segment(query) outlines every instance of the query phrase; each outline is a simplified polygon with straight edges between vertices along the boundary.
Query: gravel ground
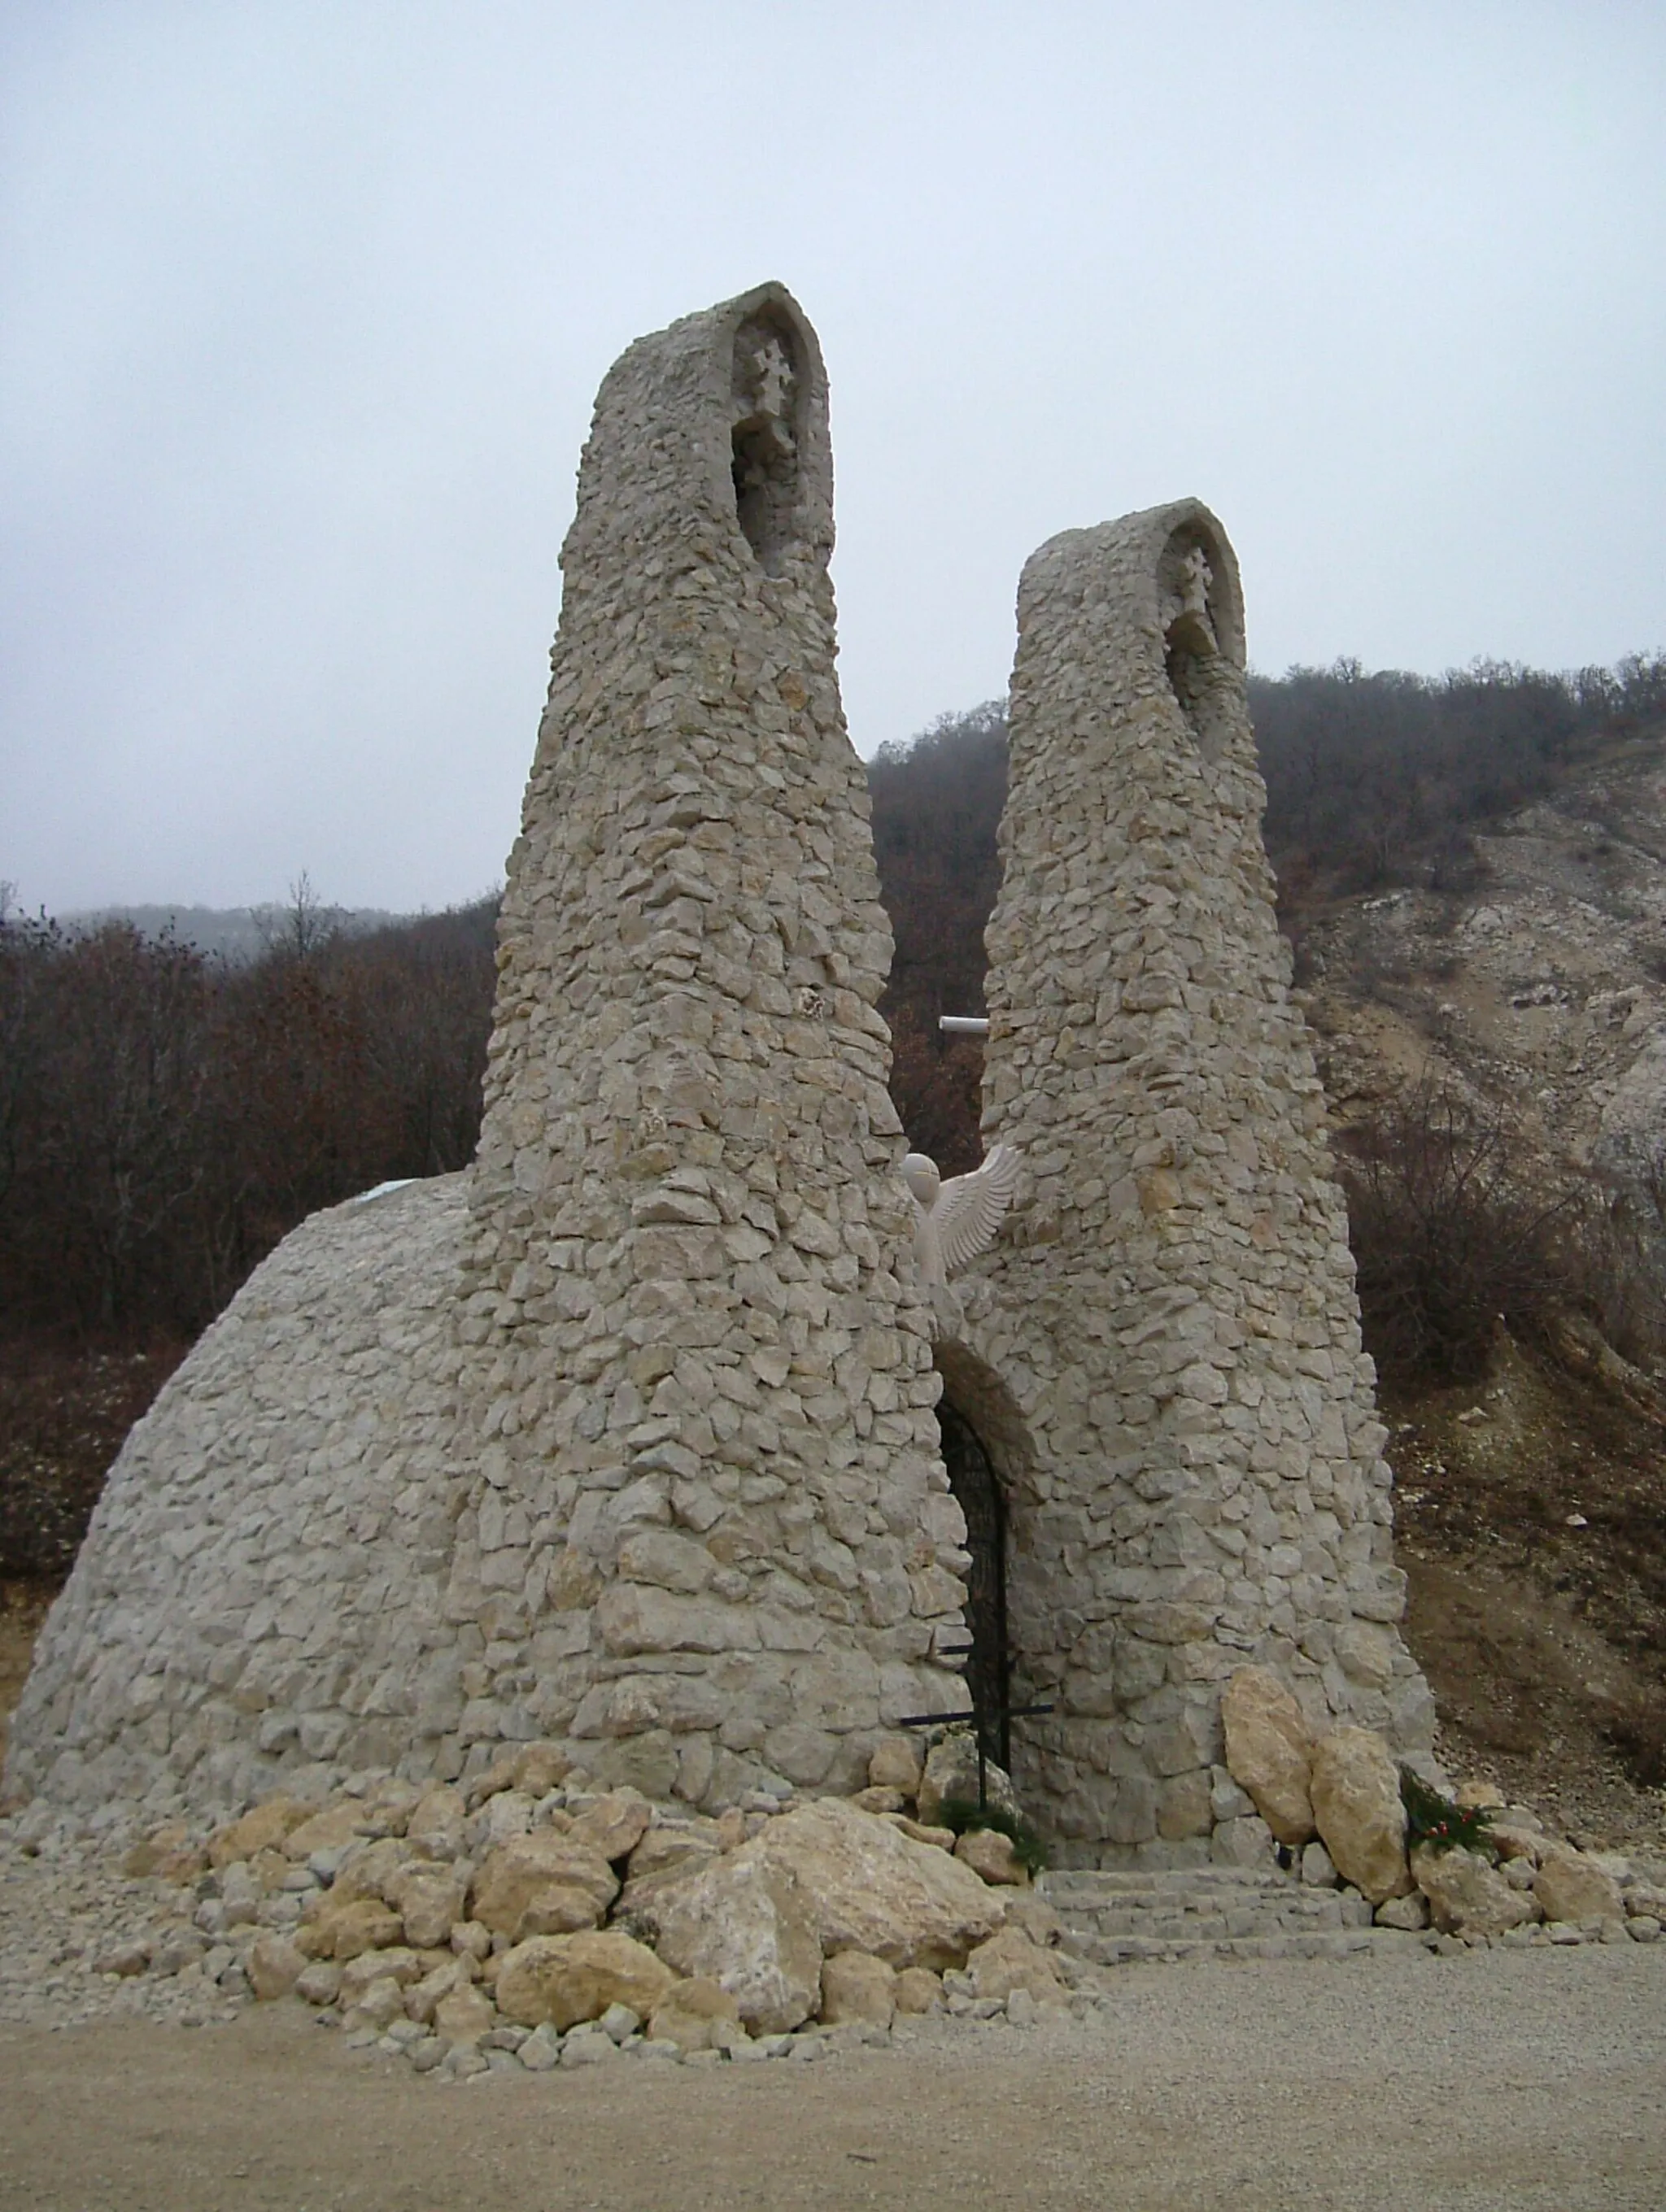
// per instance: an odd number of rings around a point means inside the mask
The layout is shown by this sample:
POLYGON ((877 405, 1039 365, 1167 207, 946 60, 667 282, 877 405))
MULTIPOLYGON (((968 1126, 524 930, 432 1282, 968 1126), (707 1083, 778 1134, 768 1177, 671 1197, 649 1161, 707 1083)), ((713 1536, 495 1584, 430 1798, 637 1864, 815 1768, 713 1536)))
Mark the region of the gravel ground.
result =
POLYGON ((992 2206, 1188 2208, 1482 2212, 1666 2205, 1666 1942, 1290 1962, 1218 1962, 1113 1969, 1105 2001, 1029 2026, 938 2019, 900 2028, 890 2049, 833 2051, 814 2063, 648 2064, 637 2058, 534 2076, 515 2065, 453 2084, 346 2042, 293 2001, 260 2006, 216 1984, 217 1954, 187 1926, 191 1893, 121 1875, 108 1850, 56 1839, 34 1856, 0 1826, 0 2204, 92 2212, 386 2209, 435 2212, 490 2203, 663 2212, 722 2207, 950 2203, 964 2196, 992 2206), (100 1972, 127 1945, 169 1934, 185 1950, 182 1971, 100 1972))
POLYGON ((872 2204, 1164 2208, 1395 2212, 1435 2203, 1450 2212, 1659 2207, 1666 2201, 1666 1950, 1631 1946, 1337 1965, 1279 1963, 1125 1969, 1109 2011, 1031 2028, 934 2022, 886 2051, 852 2051, 811 2066, 609 2067, 536 2077, 501 2073, 443 2087, 374 2054, 353 2054, 290 2003, 250 2009, 231 2026, 191 2031, 144 2022, 0 2030, 0 2204, 118 2212, 441 2212, 486 2203, 648 2212, 872 2204))

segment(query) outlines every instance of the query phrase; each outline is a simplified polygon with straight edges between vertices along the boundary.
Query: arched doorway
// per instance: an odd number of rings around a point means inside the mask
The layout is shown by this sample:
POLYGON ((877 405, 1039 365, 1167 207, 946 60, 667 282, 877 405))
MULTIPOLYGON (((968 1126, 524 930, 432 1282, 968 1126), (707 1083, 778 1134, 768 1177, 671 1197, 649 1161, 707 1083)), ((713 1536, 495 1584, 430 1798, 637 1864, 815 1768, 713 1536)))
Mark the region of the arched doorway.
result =
POLYGON ((1009 1662, 1006 1620, 1005 1509, 1000 1483, 982 1439, 968 1420, 945 1399, 937 1407, 942 1449, 953 1495, 960 1505, 967 1525, 966 1550, 970 1553, 966 1618, 971 1647, 964 1674, 981 1723, 986 1755, 1005 1769, 1011 1767, 1007 1718, 1009 1662))

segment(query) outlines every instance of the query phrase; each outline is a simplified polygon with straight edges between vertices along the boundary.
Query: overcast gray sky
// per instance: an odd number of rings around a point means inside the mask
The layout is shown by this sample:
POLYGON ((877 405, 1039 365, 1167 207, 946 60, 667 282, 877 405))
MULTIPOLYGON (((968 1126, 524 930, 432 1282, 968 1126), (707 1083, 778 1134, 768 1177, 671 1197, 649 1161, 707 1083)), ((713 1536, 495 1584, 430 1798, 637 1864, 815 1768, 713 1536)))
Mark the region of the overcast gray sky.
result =
POLYGON ((327 899, 404 908, 465 898, 496 880, 512 838, 545 682, 575 465, 598 381, 631 337, 771 276, 789 283, 820 331, 833 385, 842 684, 861 751, 1005 689, 1019 565, 1052 532, 1193 492, 1213 505, 1238 546, 1257 666, 1335 658, 1435 672, 1481 654, 1570 666, 1666 644, 1666 13, 1655 0, 1353 4, 818 0, 8 0, 0 12, 0 868, 29 906, 275 898, 303 867, 327 899))

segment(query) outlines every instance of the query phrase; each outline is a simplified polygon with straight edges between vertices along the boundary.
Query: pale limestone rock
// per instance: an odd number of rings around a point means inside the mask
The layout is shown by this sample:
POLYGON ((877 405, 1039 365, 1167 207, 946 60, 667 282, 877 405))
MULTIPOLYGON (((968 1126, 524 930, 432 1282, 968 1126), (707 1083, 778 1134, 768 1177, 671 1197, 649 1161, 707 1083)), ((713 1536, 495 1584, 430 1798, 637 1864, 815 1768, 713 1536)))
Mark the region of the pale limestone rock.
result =
POLYGON ((603 1861, 614 1862, 629 1856, 647 1834, 653 1808, 641 1792, 626 1787, 603 1795, 575 1820, 570 1833, 573 1845, 595 1852, 603 1861))
POLYGON ((1458 1845, 1439 1852, 1420 1844, 1411 1852, 1411 1869, 1418 1887, 1427 1899, 1433 1925, 1443 1933, 1493 1936, 1538 1917, 1534 1900, 1505 1880, 1486 1858, 1458 1845))
POLYGON ((1552 1845, 1542 1852, 1533 1891, 1547 1920, 1575 1923, 1624 1917, 1626 1909, 1620 1887, 1614 1878, 1590 1857, 1569 1847, 1552 1845))
POLYGON ((432 2031, 449 2048, 474 2048, 497 2024, 498 2014, 492 2003, 476 1988, 458 1986, 440 2000, 432 2014, 432 2031))
POLYGON ((790 1867, 761 1864, 751 1847, 719 1859, 708 1869, 668 1890, 658 1903, 659 1955, 684 1976, 714 1980, 735 1998, 740 2016, 755 2033, 787 2033, 810 2017, 818 1999, 823 1945, 810 1901, 790 1867))
POLYGON ((1547 1846, 1547 1838, 1538 1830, 1527 1828, 1514 1820, 1493 1823, 1487 1832, 1489 1840, 1505 1860, 1523 1860, 1536 1867, 1540 1856, 1547 1846))
MULTIPOLYGON (((495 1796, 517 1790, 517 1771, 520 1761, 518 1747, 503 1750, 489 1765, 470 1779, 465 1794, 467 1808, 471 1813, 477 1812, 495 1796)), ((523 1790, 519 1794, 526 1796, 530 1794, 523 1790)))
POLYGON ((1306 1845, 1302 1851, 1300 1865, 1301 1878, 1304 1885, 1314 1887, 1334 1887, 1337 1879, 1335 1865, 1324 1844, 1316 1839, 1306 1845))
POLYGON ((1316 1832, 1310 1790, 1314 1739, 1301 1708, 1286 1686, 1266 1668, 1245 1667, 1234 1671, 1221 1698, 1226 1765, 1234 1780, 1248 1791, 1276 1839, 1293 1848, 1306 1844, 1316 1832))
POLYGON ((1229 1818, 1216 1824, 1210 1839, 1210 1858, 1215 1865, 1248 1869, 1265 1869, 1271 1860, 1274 1839, 1269 1826, 1257 1814, 1229 1818))
POLYGON ((598 2020, 614 2003, 626 2004, 641 2017, 648 2017, 678 1978, 649 1950, 621 1932, 605 1930, 562 1936, 532 1937, 505 1954, 495 1985, 496 2005, 506 2019, 531 2028, 547 2021, 563 2032, 580 2022, 598 2020))
POLYGON ((1005 1897, 1006 1916, 1003 1928, 1017 1929, 1041 1948, 1050 1948, 1062 1945, 1065 1933, 1063 1923, 1053 1907, 1034 1889, 1025 1889, 1005 1897))
POLYGON ((1495 1784, 1476 1778, 1468 1778, 1456 1783, 1452 1794, 1453 1802, 1462 1809, 1503 1809, 1508 1802, 1495 1784))
POLYGON ((673 1825, 652 1827, 630 1854, 626 1868, 624 1883, 613 1910, 612 1918, 643 1940, 652 1942, 657 1933, 657 1903, 671 1887, 694 1876, 714 1861, 721 1848, 711 1823, 712 1833, 673 1825))
POLYGON ((903 1813, 908 1801, 902 1790, 894 1788, 871 1785, 854 1794, 850 1802, 862 1810, 873 1814, 903 1813))
POLYGON ((599 1919, 618 1893, 619 1883, 605 1857, 570 1838, 547 1830, 514 1838, 498 1846, 484 1862, 475 1879, 472 1892, 472 1918, 494 1932, 513 1936, 524 1913, 546 1889, 579 1891, 589 1899, 593 1908, 593 1921, 599 1919))
POLYGON ((331 1960, 318 1960, 306 1965, 295 1984, 295 1993, 302 2002, 313 2006, 325 2007, 334 2003, 339 1991, 344 1969, 331 1960))
POLYGON ((971 1952, 966 1965, 979 1998, 1005 2000, 1014 1989, 1023 1989, 1039 2004, 1063 2002, 1067 1993, 1052 1955, 1017 1929, 1004 1929, 971 1952))
POLYGON ((396 1912, 375 1898, 356 1898, 344 1903, 333 1902, 333 1893, 325 1892, 308 1908, 293 1940, 309 1959, 331 1958, 344 1964, 368 1951, 386 1949, 399 1944, 404 1936, 403 1922, 396 1912))
POLYGON ((557 1743, 538 1741, 524 1746, 514 1757, 511 1786, 539 1799, 560 1784, 572 1771, 573 1761, 557 1743))
POLYGON ((188 1824, 181 1820, 165 1823, 125 1852, 120 1863, 122 1873, 132 1878, 155 1878, 173 1881, 195 1879, 207 1863, 206 1850, 193 1846, 188 1824), (173 1870, 188 1858, 193 1863, 187 1875, 173 1870))
POLYGON ((940 2010, 943 2003, 943 1989, 940 1977, 927 1968, 909 1967, 897 1972, 894 1990, 896 2011, 898 2015, 921 2016, 940 2010))
POLYGON ((948 1827, 923 1824, 905 1815, 887 1814, 881 1816, 899 1832, 911 1840, 952 1854, 958 1839, 955 1831, 948 1827))
POLYGON ((462 1793, 450 1784, 441 1784, 427 1790, 412 1809, 407 1822, 406 1838, 414 1845, 428 1847, 437 1856, 454 1856, 461 1850, 466 1809, 462 1793))
POLYGON ((404 1996, 399 1984, 390 1976, 380 1976, 362 1988, 350 2004, 343 2002, 343 2024, 345 2028, 369 2026, 383 2033, 396 2021, 404 2018, 404 1996))
POLYGON ((465 1892, 464 1881, 447 1867, 408 1861, 387 1881, 383 1893, 386 1901, 401 1914, 406 1942, 420 1948, 439 1948, 448 1943, 452 1927, 465 1917, 465 1892))
POLYGON ((896 1966, 958 1966, 972 1946, 991 1936, 1004 1920, 1005 1908, 995 1893, 950 1853, 909 1840, 886 1820, 862 1814, 840 1801, 824 1798, 775 1819, 745 1850, 745 1856, 765 1869, 787 1870, 795 1877, 825 1953, 844 1948, 869 1952, 896 1966))
POLYGON ((919 1743, 912 1735, 899 1733, 885 1736, 870 1755, 866 1778, 871 1787, 898 1790, 905 1798, 912 1799, 917 1792, 922 1771, 922 1759, 919 1743))
POLYGON ((1408 1893, 1414 1886, 1406 1851, 1407 1820, 1400 1790, 1399 1770, 1382 1738, 1371 1730, 1344 1727, 1322 1739, 1314 1750, 1310 1784, 1313 1814, 1321 1836, 1340 1874, 1374 1905, 1408 1893))
POLYGON ((676 1981, 654 2007, 646 2033, 650 2040, 672 2042, 684 2051, 727 2048, 741 2021, 734 1996, 709 1977, 695 1977, 676 1981))
POLYGON ((414 1951, 402 1945, 390 1949, 363 1953, 344 1967, 338 1988, 338 2000, 344 2007, 356 2003, 362 1994, 376 1979, 392 1978, 403 1990, 423 1978, 423 1966, 414 1951))
POLYGON ((364 1811, 358 1801, 347 1800, 314 1812, 289 1830, 283 1838, 282 1847, 291 1860, 301 1863, 319 1851, 341 1849, 359 1839, 363 1832, 364 1811))
POLYGON ((405 2010, 409 2018, 423 2026, 431 2025, 439 2004, 453 1992, 472 1987, 472 1978, 466 1963, 459 1960, 435 1966, 405 1990, 405 2010))
POLYGON ((283 1795, 267 1800, 210 1837, 207 1848, 209 1863, 218 1869, 239 1860, 252 1858, 258 1851, 283 1844, 289 1835, 318 1812, 317 1806, 283 1795))
POLYGON ((500 1847, 528 1834, 532 1828, 537 1802, 526 1791, 512 1788, 494 1793, 482 1807, 468 1831, 468 1839, 474 1850, 489 1854, 500 1847))
POLYGON ((1012 1841, 1003 1832, 975 1828, 961 1834, 955 1845, 955 1856, 967 1865, 988 1884, 1026 1887, 1030 1880, 1027 1869, 1016 1856, 1012 1841))
MULTIPOLYGON (((969 1729, 949 1731, 927 1753, 916 1794, 917 1816, 921 1826, 935 1826, 943 1804, 950 1800, 976 1805, 978 1802, 978 1767, 976 1743, 969 1729)), ((1009 1776, 991 1762, 986 1762, 985 1785, 988 1802, 1015 1816, 1019 1809, 1009 1776)))
POLYGON ((122 1978, 129 1978, 144 1972, 150 1962, 149 1946, 143 1941, 137 1939, 117 1944, 100 1954, 94 1960, 94 1972, 102 1974, 112 1974, 122 1978))
POLYGON ((533 1936, 566 1934, 600 1926, 605 1912, 593 1893, 558 1882, 539 1886, 515 1921, 511 1934, 516 1943, 533 1936))
POLYGON ((394 1893, 407 1869, 424 1867, 429 1863, 410 1860, 409 1845, 403 1838, 389 1838, 350 1845, 337 1868, 328 1894, 332 1905, 342 1906, 358 1899, 374 1899, 398 1908, 394 1893))
POLYGON ((1376 1907, 1373 1917, 1376 1924, 1406 1932, 1419 1932, 1429 1925, 1431 1917, 1429 1900, 1420 1890, 1414 1890, 1410 1893, 1387 1900, 1376 1907))
POLYGON ((865 2021, 889 2029, 897 2007, 897 1972, 888 1962, 870 1954, 852 1950, 833 1953, 822 1964, 819 2017, 825 2025, 835 2025, 851 2021, 865 2021))

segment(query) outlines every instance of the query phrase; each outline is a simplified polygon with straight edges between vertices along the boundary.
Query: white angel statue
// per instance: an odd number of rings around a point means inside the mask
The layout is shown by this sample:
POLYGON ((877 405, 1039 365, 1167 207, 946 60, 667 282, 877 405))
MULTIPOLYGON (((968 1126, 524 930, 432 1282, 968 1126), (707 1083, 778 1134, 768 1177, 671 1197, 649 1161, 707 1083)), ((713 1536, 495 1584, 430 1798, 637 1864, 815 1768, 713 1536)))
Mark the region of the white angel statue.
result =
POLYGON ((915 1253, 920 1284, 927 1287, 945 1284, 949 1274, 966 1266, 992 1243, 1017 1185, 1020 1158, 1015 1147, 997 1145, 976 1170, 942 1182, 934 1162, 927 1155, 911 1152, 903 1159, 902 1173, 915 1205, 915 1253))

